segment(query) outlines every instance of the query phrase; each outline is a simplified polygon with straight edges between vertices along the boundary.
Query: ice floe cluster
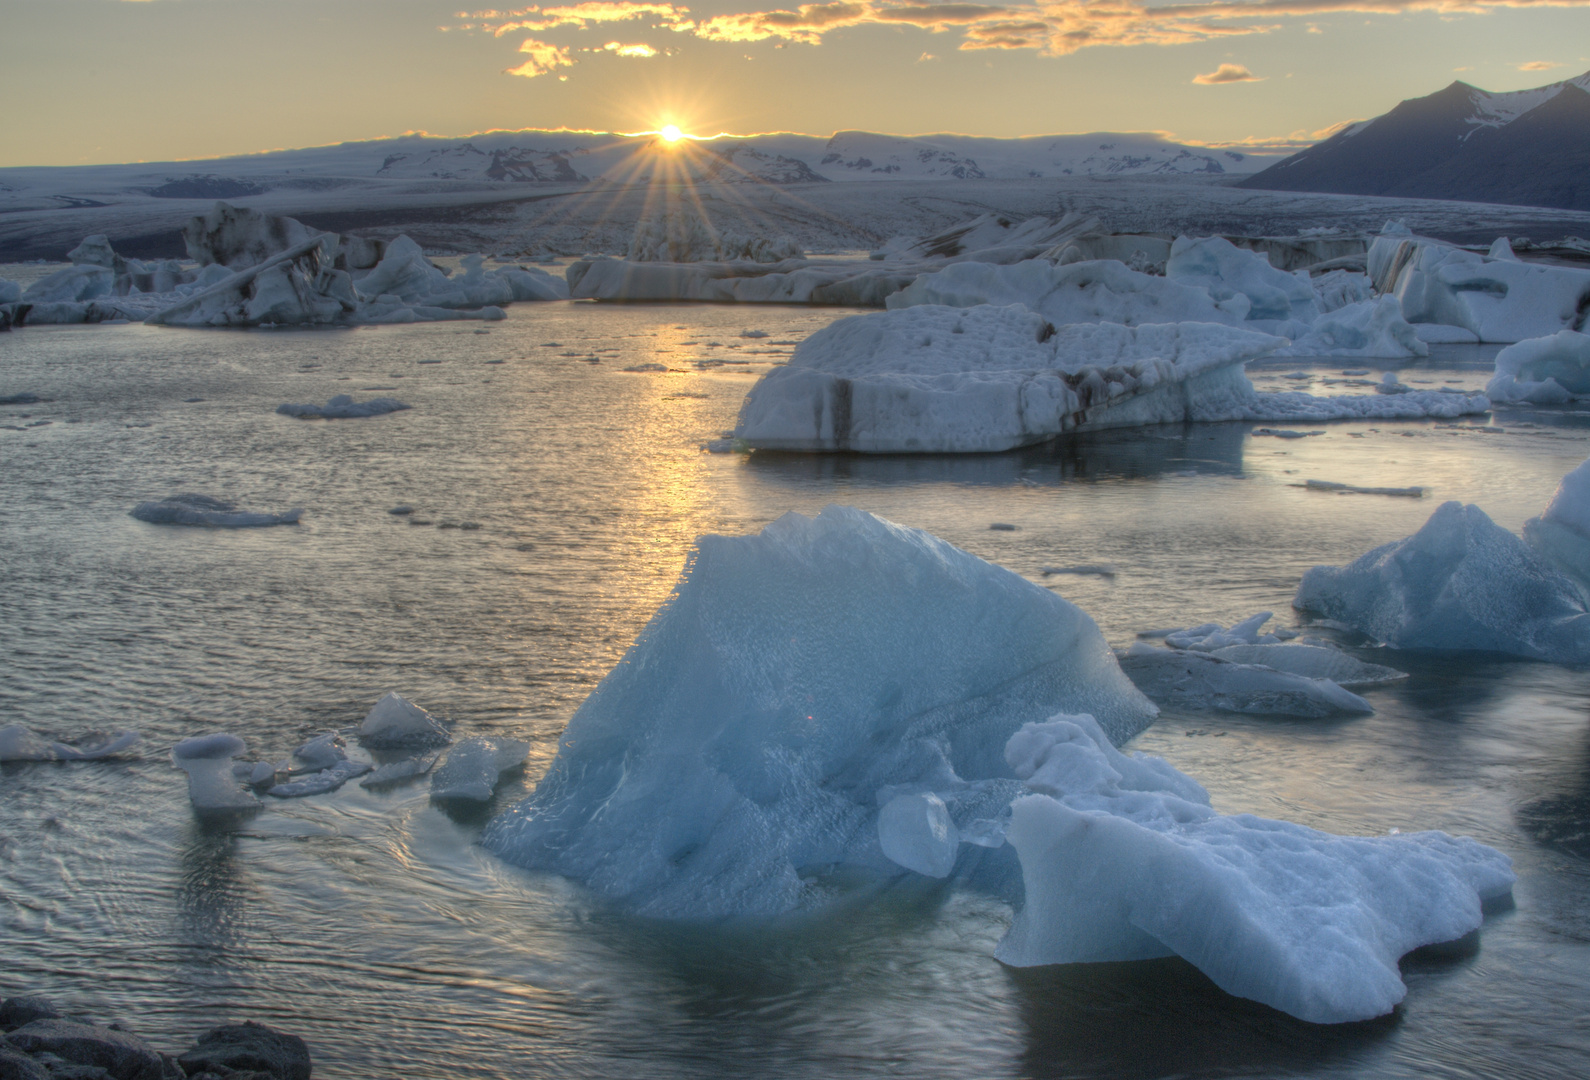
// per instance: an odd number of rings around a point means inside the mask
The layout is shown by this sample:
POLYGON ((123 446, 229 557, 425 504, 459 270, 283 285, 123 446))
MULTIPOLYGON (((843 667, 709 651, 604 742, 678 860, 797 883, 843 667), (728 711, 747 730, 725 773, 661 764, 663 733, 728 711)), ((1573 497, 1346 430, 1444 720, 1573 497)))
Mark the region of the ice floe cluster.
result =
POLYGON ((92 323, 127 320, 174 326, 347 325, 504 318, 503 306, 516 302, 567 299, 567 284, 539 268, 513 265, 486 271, 483 256, 467 256, 455 275, 433 265, 416 243, 404 235, 389 242, 318 232, 295 220, 219 203, 208 214, 192 219, 182 232, 193 268, 174 260, 148 262, 120 257, 102 234, 90 237, 68 254, 73 264, 22 289, 0 281, 0 309, 9 324, 92 323))
POLYGON ((70 741, 59 741, 45 738, 21 725, 0 726, 0 762, 101 760, 125 755, 138 744, 140 737, 136 731, 92 732, 70 741))
MULTIPOLYGON (((489 822, 482 843, 510 863, 566 875, 628 910, 655 916, 696 919, 820 909, 859 880, 889 881, 910 874, 1002 887, 1022 903, 995 955, 1014 966, 1182 955, 1227 990, 1315 1022, 1353 1021, 1387 1013, 1406 993, 1396 963, 1409 949, 1462 937, 1480 926, 1484 901, 1507 896, 1514 879, 1507 857, 1474 841, 1432 832, 1372 838, 1338 837, 1290 823, 1215 812, 1203 787, 1162 760, 1115 749, 1153 720, 1155 708, 1134 689, 1089 617, 1052 593, 931 537, 849 508, 829 506, 816 519, 787 514, 753 537, 703 537, 674 595, 568 724, 551 768, 528 799, 489 822)), ((1227 628, 1212 624, 1166 634, 1186 653, 1241 668, 1216 656, 1225 649, 1303 650, 1261 632, 1266 613, 1227 628)), ((1382 680, 1381 670, 1309 651, 1276 656, 1281 666, 1382 680)))

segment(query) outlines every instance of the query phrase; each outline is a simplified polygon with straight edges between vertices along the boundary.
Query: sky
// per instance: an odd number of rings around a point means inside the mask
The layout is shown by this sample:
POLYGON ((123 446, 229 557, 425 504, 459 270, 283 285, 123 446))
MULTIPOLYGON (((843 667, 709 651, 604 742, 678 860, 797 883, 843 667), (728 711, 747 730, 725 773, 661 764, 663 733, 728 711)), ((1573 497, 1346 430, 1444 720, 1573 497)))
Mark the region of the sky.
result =
POLYGON ((1155 131, 1192 144, 1289 150, 1308 145, 1344 122, 1384 113, 1400 100, 1437 91, 1456 78, 1490 90, 1521 90, 1590 70, 1590 0, 1274 0, 1150 3, 1133 0, 849 0, 812 4, 730 0, 606 0, 482 9, 434 0, 0 0, 0 167, 194 159, 427 132, 454 137, 492 129, 549 128, 633 132, 674 124, 692 134, 792 131, 825 136, 839 130, 1008 136, 1099 131, 1155 131))

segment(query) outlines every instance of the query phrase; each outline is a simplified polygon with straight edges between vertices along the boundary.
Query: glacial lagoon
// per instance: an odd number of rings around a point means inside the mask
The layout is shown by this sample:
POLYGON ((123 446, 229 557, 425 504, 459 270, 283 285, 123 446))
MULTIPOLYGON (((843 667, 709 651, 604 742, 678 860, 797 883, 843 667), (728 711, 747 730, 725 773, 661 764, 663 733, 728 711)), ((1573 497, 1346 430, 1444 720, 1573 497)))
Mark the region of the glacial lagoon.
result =
MULTIPOLYGON (((827 915, 697 926, 627 917, 559 877, 515 870, 478 846, 485 819, 523 799, 550 763, 567 720, 669 594, 697 535, 753 533, 784 513, 844 503, 929 532, 1066 596, 1123 648, 1142 630, 1235 621, 1263 609, 1296 626, 1290 602, 1303 572, 1413 533, 1444 499, 1475 503, 1515 532, 1590 452, 1590 415, 1574 407, 1509 408, 1459 421, 1340 423, 1291 439, 1245 423, 1102 432, 999 455, 889 457, 713 454, 753 380, 842 310, 553 303, 515 306, 506 321, 328 331, 180 332, 136 325, 21 329, 0 337, 0 396, 31 392, 43 401, 0 407, 0 718, 62 739, 109 727, 143 732, 140 760, 0 765, 0 942, 6 993, 25 987, 100 1021, 122 1018, 159 1046, 224 1019, 255 1019, 305 1036, 323 1077, 560 1076, 1560 1076, 1580 1070, 1590 1050, 1590 684, 1584 671, 1492 658, 1357 650, 1412 677, 1365 693, 1373 717, 1297 720, 1169 709, 1127 747, 1160 755, 1208 787, 1215 806, 1357 835, 1444 828, 1501 849, 1519 874, 1512 909, 1491 913, 1476 938, 1404 959, 1408 997, 1389 1018, 1321 1028, 1227 995, 1179 959, 1013 970, 992 958, 1012 909, 972 889, 909 879, 827 915), (278 802, 232 826, 199 821, 165 750, 188 735, 234 731, 261 755, 280 756, 313 734, 353 725, 390 689, 449 719, 456 734, 529 739, 529 763, 477 813, 434 804, 424 782, 278 802), (175 529, 130 518, 136 503, 200 491, 263 513, 305 509, 298 525, 260 530, 175 529), (400 399, 411 409, 365 420, 303 421, 274 410, 339 394, 400 399), (1308 489, 1308 479, 1365 487, 1427 487, 1423 499, 1308 489), (1044 574, 1044 569, 1108 565, 1111 574, 1044 574)), ((1415 389, 1483 389, 1498 346, 1438 346, 1417 362, 1284 359, 1249 366, 1257 387, 1342 394, 1391 370, 1415 389)))

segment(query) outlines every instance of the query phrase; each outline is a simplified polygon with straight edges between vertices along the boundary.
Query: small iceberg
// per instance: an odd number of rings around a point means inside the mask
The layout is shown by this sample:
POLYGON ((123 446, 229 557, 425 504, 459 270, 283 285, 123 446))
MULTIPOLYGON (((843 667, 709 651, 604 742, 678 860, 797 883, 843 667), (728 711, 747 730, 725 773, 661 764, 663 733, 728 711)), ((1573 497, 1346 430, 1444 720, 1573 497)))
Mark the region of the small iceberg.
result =
POLYGON ((522 765, 528 756, 529 743, 523 740, 480 736, 464 740, 449 752, 446 760, 431 775, 431 794, 433 798, 478 802, 485 802, 490 799, 503 773, 522 765))
POLYGON ((117 757, 136 745, 140 739, 139 733, 125 730, 112 733, 91 732, 73 742, 46 740, 21 725, 0 726, 0 762, 17 761, 61 761, 96 760, 117 757))
POLYGON ((440 751, 429 753, 381 765, 375 768, 360 781, 360 786, 366 788, 379 787, 426 774, 432 769, 440 756, 440 751))
POLYGON ((1523 537, 1530 546, 1578 584, 1583 595, 1590 601, 1590 459, 1565 475, 1541 515, 1524 522, 1523 537))
POLYGON ((234 504, 218 498, 201 494, 185 493, 159 500, 140 503, 129 514, 135 518, 153 524, 222 528, 249 528, 297 524, 304 512, 300 507, 278 514, 242 511, 234 504))
POLYGON ((172 749, 172 762, 187 773, 190 799, 196 811, 205 812, 227 812, 253 809, 259 805, 256 797, 242 786, 234 774, 231 759, 241 755, 246 749, 245 741, 234 735, 221 733, 184 739, 172 749))
POLYGON ((1564 404, 1577 398, 1590 396, 1590 335, 1566 328, 1553 335, 1521 341, 1501 350, 1496 357, 1494 373, 1486 388, 1487 395, 1495 402, 1546 404, 1564 404))
POLYGON ((381 750, 424 749, 444 745, 452 741, 447 729, 428 712, 394 692, 387 692, 372 708, 359 727, 358 733, 361 744, 368 748, 381 750))
MULTIPOLYGON (((1316 718, 1344 714, 1370 715, 1374 708, 1366 701, 1327 678, 1310 677, 1255 664, 1243 663, 1212 652, 1158 648, 1138 641, 1120 657, 1121 668, 1141 691, 1160 706, 1197 710, 1208 709, 1238 713, 1316 718)), ((1238 646, 1242 648, 1262 648, 1266 646, 1238 646)))
POLYGON ((1136 960, 1179 954, 1223 989, 1317 1024, 1359 1021, 1386 1014, 1406 995, 1397 960, 1417 947, 1460 939, 1482 925, 1484 901, 1507 897, 1516 878, 1506 855, 1471 840, 1433 832, 1350 838, 1247 814, 1218 815, 1201 785, 1157 757, 1120 754, 1090 715, 1062 715, 1024 727, 1009 740, 1004 755, 1027 792, 1014 801, 1006 838, 1020 858, 1026 900, 994 955, 1011 966, 1136 960))
POLYGON ((1344 567, 1318 566, 1305 573, 1293 602, 1299 610, 1340 624, 1397 648, 1490 651, 1564 664, 1590 663, 1590 611, 1579 587, 1524 541, 1496 524, 1477 506, 1452 501, 1442 504, 1416 534, 1376 548, 1344 567))
POLYGON ((373 417, 410 409, 411 406, 391 398, 375 398, 356 403, 351 395, 341 394, 333 397, 324 405, 283 403, 277 407, 276 413, 302 419, 337 419, 373 417))

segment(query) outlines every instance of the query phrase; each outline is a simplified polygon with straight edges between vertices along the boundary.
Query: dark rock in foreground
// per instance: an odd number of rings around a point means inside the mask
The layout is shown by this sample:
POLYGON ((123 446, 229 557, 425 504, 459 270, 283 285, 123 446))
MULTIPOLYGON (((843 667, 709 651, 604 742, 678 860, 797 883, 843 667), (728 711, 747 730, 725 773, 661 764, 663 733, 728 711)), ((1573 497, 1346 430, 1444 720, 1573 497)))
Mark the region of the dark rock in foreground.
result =
POLYGON ((52 1054, 71 1064, 102 1069, 114 1080, 167 1080, 181 1076, 172 1064, 140 1039, 123 1031, 65 1019, 42 1019, 31 1022, 7 1035, 10 1043, 30 1055, 52 1054))
POLYGON ((194 1048, 178 1058, 182 1068, 191 1076, 205 1072, 218 1072, 223 1076, 242 1071, 264 1073, 282 1080, 310 1080, 312 1064, 305 1040, 253 1022, 216 1027, 199 1038, 194 1048))

